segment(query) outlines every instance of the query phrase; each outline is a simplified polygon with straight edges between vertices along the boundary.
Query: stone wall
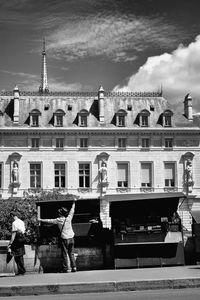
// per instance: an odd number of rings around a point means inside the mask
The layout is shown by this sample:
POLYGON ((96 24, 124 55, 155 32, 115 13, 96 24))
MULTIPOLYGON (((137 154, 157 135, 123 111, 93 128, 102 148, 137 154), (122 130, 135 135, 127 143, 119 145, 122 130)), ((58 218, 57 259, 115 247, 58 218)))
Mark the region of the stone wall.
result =
MULTIPOLYGON (((27 272, 58 272, 62 270, 61 249, 56 245, 42 245, 38 247, 34 247, 26 245, 26 255, 24 256, 27 272)), ((92 247, 88 248, 75 248, 75 256, 78 270, 82 270, 103 269, 104 267, 104 253, 102 248, 98 247, 92 247)))

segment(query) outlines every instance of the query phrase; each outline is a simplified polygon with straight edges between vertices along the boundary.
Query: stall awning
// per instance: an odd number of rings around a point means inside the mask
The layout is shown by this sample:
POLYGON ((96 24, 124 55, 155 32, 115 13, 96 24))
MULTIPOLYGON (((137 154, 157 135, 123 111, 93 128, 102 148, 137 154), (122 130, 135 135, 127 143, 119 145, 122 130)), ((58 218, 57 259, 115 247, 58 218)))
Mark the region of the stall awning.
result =
POLYGON ((169 192, 167 193, 141 193, 133 194, 135 193, 127 194, 106 194, 103 199, 104 199, 110 202, 128 201, 139 200, 157 199, 174 198, 184 198, 185 196, 185 194, 181 192, 169 192))

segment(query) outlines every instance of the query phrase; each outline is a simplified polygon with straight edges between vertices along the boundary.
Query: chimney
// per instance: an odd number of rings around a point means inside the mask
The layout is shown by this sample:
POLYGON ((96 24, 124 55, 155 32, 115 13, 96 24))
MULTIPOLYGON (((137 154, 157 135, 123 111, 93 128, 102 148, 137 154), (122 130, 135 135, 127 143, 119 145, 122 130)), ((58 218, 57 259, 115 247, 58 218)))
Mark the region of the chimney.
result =
POLYGON ((184 103, 184 113, 185 115, 188 120, 193 120, 193 116, 192 105, 192 98, 190 94, 188 94, 185 96, 184 103))
POLYGON ((14 89, 14 111, 13 118, 14 124, 18 124, 19 122, 19 90, 17 85, 14 89))
POLYGON ((98 93, 99 110, 99 116, 100 124, 104 124, 104 115, 105 117, 104 112, 104 90, 102 86, 100 86, 98 93))

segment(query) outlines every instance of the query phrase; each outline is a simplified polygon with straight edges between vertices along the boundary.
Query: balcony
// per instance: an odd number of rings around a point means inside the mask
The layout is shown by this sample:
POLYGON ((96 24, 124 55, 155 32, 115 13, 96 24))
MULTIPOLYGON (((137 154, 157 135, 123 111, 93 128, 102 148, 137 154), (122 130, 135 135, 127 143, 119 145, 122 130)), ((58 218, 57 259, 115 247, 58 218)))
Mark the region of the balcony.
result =
POLYGON ((154 188, 152 187, 141 187, 140 190, 140 192, 151 193, 149 192, 154 192, 154 188))

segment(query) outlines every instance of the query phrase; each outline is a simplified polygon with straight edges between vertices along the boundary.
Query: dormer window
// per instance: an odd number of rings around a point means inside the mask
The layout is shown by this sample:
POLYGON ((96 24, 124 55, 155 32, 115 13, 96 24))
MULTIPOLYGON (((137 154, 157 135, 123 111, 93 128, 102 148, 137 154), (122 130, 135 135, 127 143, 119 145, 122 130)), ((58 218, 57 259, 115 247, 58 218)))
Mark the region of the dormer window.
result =
POLYGON ((140 113, 139 119, 140 121, 140 126, 143 127, 148 127, 149 125, 149 120, 150 112, 147 110, 142 110, 140 113))
POLYGON ((126 111, 121 109, 122 110, 119 110, 116 114, 116 126, 123 127, 127 126, 126 125, 126 117, 127 113, 126 111))
POLYGON ((79 126, 83 127, 87 127, 88 120, 88 116, 89 114, 87 110, 81 110, 79 113, 79 126))
POLYGON ((59 127, 63 127, 63 117, 65 114, 66 113, 62 110, 61 109, 57 110, 54 114, 54 126, 59 127))
POLYGON ((165 110, 167 111, 164 111, 163 116, 163 126, 166 127, 171 127, 172 125, 172 118, 173 112, 169 110, 165 110))
POLYGON ((34 127, 38 127, 39 125, 39 117, 41 116, 41 112, 39 110, 35 109, 31 111, 29 115, 30 117, 30 126, 34 127))

